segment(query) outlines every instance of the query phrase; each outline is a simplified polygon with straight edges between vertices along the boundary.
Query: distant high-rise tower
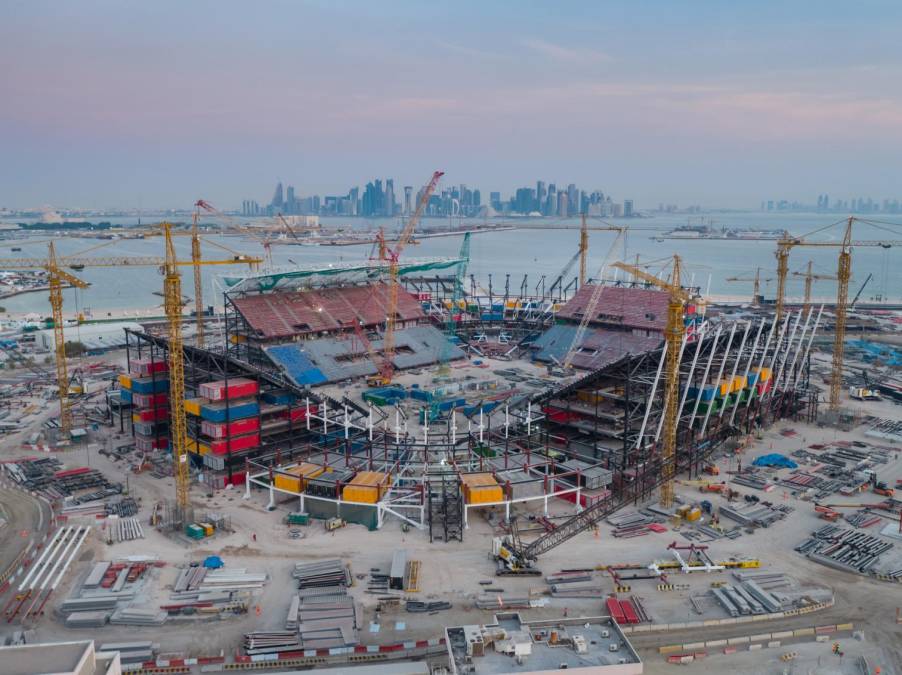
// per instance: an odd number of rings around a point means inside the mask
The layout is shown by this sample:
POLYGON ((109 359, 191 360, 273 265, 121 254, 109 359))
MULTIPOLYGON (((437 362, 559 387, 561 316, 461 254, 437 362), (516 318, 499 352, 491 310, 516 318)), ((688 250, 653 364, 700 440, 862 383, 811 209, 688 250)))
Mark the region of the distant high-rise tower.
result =
POLYGON ((392 217, 394 213, 395 202, 393 186, 393 179, 387 179, 386 182, 385 194, 384 213, 385 216, 392 217))
POLYGON ((572 183, 568 185, 567 192, 567 199, 568 209, 567 213, 558 215, 574 215, 579 207, 579 200, 577 186, 572 183))
POLYGON ((542 213, 545 203, 546 195, 546 186, 544 181, 537 181, 536 188, 536 203, 533 209, 542 213))
POLYGON ((624 200, 623 209, 623 213, 624 217, 633 217, 633 200, 624 200))
POLYGON ((278 182, 271 202, 271 206, 275 208, 281 209, 284 204, 283 189, 282 181, 278 182))
POLYGON ((404 215, 408 216, 412 214, 412 186, 404 186, 404 215))
POLYGON ((292 215, 295 211, 295 205, 296 201, 295 194, 295 189, 293 186, 289 185, 286 192, 286 202, 284 206, 284 211, 292 215))

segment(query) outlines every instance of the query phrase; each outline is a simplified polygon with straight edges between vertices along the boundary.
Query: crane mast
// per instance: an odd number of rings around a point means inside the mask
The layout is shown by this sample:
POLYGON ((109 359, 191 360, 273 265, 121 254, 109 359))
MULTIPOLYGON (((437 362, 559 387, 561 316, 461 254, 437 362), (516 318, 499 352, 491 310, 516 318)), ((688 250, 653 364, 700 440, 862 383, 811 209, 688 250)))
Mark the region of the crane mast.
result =
POLYGON ((69 382, 63 322, 63 304, 62 285, 64 280, 74 286, 80 288, 86 288, 88 284, 60 269, 56 255, 54 243, 50 241, 49 246, 49 253, 46 268, 48 272, 48 281, 53 322, 58 395, 60 410, 60 416, 59 425, 61 438, 67 438, 72 430, 72 418, 71 403, 69 399, 69 382))
POLYGON ((399 256, 409 242, 416 227, 439 181, 445 173, 441 171, 435 171, 431 179, 422 191, 414 213, 408 220, 393 249, 386 248, 385 254, 388 258, 389 268, 389 297, 387 305, 386 327, 383 342, 383 359, 381 374, 384 383, 390 383, 393 375, 393 364, 399 290, 399 256))
POLYGON ((172 454, 174 467, 177 506, 183 519, 187 517, 187 510, 190 504, 189 489, 190 480, 186 441, 186 416, 184 404, 184 358, 181 326, 182 318, 181 291, 181 278, 169 223, 162 223, 165 238, 164 293, 164 304, 168 327, 168 362, 170 386, 169 397, 170 402, 172 454))
POLYGON ((196 346, 204 349, 205 343, 203 312, 204 307, 203 300, 203 289, 201 267, 200 263, 202 259, 198 223, 200 208, 206 208, 206 203, 202 200, 198 200, 195 205, 195 209, 193 214, 191 240, 191 255, 193 266, 193 275, 195 298, 196 332, 196 346))
POLYGON ((829 405, 830 410, 835 411, 839 408, 844 356, 844 344, 848 306, 848 288, 851 275, 851 250, 853 217, 849 217, 838 259, 837 280, 837 296, 835 316, 834 343, 833 347, 829 405))
POLYGON ((680 350, 685 331, 683 320, 683 307, 689 299, 689 294, 681 288, 681 258, 674 254, 670 280, 664 280, 632 265, 620 262, 613 265, 669 292, 668 313, 665 335, 665 389, 662 436, 662 483, 660 499, 661 506, 668 509, 672 507, 674 498, 673 480, 675 476, 679 395, 679 383, 680 350))

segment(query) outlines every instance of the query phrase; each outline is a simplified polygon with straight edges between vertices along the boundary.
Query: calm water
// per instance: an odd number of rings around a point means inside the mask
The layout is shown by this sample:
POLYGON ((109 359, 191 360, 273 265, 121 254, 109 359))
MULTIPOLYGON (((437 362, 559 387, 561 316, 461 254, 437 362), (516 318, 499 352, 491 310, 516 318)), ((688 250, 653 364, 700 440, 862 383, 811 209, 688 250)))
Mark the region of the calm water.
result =
MULTIPOLYGON (((726 282, 730 276, 752 277, 757 266, 762 267, 762 278, 775 277, 774 241, 653 241, 654 231, 637 228, 628 235, 625 256, 631 263, 638 253, 642 260, 660 259, 678 252, 684 259, 687 277, 716 296, 751 296, 752 282, 726 282)), ((549 286, 578 249, 579 231, 520 230, 479 234, 472 236, 470 271, 483 286, 491 273, 496 291, 503 289, 505 273, 511 274, 511 291, 519 289, 524 273, 533 289, 544 274, 549 286)), ((142 308, 137 316, 161 305, 162 278, 156 268, 87 268, 76 274, 93 285, 84 291, 66 290, 66 311, 91 309, 96 319, 111 309, 142 308)), ((869 300, 879 293, 897 302, 902 300, 902 247, 892 249, 860 248, 853 252, 853 278, 850 291, 853 295, 870 272, 874 275, 861 297, 869 300)), ((777 228, 784 227, 794 234, 803 234, 837 221, 837 215, 801 214, 774 214, 752 212, 708 215, 715 226, 777 228)), ((275 265, 325 263, 341 260, 362 260, 370 256, 370 245, 340 247, 272 246, 275 265)), ((810 259, 817 273, 835 274, 837 248, 795 248, 790 257, 790 270, 802 270, 810 259)), ((84 255, 158 256, 163 254, 161 239, 119 241, 84 255)), ((461 236, 426 239, 406 250, 407 257, 457 255, 461 236)), ((36 235, 30 241, 0 242, 0 256, 45 257, 47 236, 36 235), (13 245, 23 248, 21 254, 9 251, 13 245)), ((590 232, 589 275, 595 277, 616 236, 614 232, 590 232)), ((32 312, 43 315, 48 312, 46 292, 11 297, 1 302, 9 312, 32 312)), ((205 239, 250 254, 262 255, 262 245, 250 238, 206 234, 205 239)), ((638 228, 671 228, 687 223, 685 215, 615 221, 638 228)), ((902 239, 902 225, 892 228, 897 234, 867 223, 855 223, 855 239, 902 239)), ((221 293, 214 278, 233 268, 209 267, 204 270, 206 304, 220 304, 221 293)), ((396 228, 395 220, 370 221, 323 218, 324 226, 352 225, 355 229, 396 228)), ((68 256, 99 244, 99 240, 61 238, 57 243, 58 253, 68 256)), ((814 282, 814 297, 831 298, 836 293, 833 281, 814 282)), ((804 280, 790 275, 787 295, 802 296, 804 280)), ((190 243, 187 237, 176 237, 176 245, 181 258, 190 258, 190 243)), ((184 268, 183 295, 194 297, 191 268, 184 268)), ((203 250, 206 258, 229 257, 227 252, 209 243, 203 250)), ((816 236, 825 239, 837 239, 842 233, 838 226, 816 236)), ((773 296, 775 281, 761 284, 764 295, 773 296)), ((625 258, 622 243, 612 254, 611 261, 625 258)), ((442 227, 443 221, 428 220, 425 227, 442 227)), ((133 224, 134 220, 118 219, 125 224, 133 224)), ((566 223, 578 226, 578 218, 566 223)), ((575 265, 569 278, 579 272, 575 265)))

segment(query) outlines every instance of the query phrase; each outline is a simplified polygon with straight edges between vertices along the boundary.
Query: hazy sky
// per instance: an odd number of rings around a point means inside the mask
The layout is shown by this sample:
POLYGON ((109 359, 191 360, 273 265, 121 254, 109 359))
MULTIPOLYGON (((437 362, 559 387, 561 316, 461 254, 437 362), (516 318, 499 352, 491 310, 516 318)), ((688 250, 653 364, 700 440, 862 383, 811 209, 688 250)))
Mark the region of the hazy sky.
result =
POLYGON ((736 1, 491 1, 243 1, 4 0, 0 5, 0 206, 189 207, 199 196, 223 207, 236 207, 244 197, 268 202, 277 178, 295 185, 299 194, 336 193, 377 176, 394 177, 397 185, 422 184, 436 167, 447 171, 445 181, 506 192, 539 179, 603 190, 647 208, 662 201, 713 206, 756 206, 763 197, 815 199, 822 190, 834 196, 902 197, 898 179, 902 146, 902 4, 898 0, 736 1))

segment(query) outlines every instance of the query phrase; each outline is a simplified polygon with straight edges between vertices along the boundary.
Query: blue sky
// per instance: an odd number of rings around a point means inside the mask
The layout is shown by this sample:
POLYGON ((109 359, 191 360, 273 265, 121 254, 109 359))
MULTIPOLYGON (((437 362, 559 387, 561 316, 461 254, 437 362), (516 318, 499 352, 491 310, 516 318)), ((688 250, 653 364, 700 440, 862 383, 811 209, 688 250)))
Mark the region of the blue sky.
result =
POLYGON ((713 206, 756 206, 764 196, 815 199, 816 195, 902 197, 897 178, 902 146, 902 49, 902 2, 547 2, 352 2, 348 1, 160 2, 6 0, 0 7, 0 148, 0 206, 188 207, 200 196, 228 208, 246 198, 267 199, 277 178, 295 185, 299 194, 336 193, 377 176, 395 177, 397 184, 421 184, 436 167, 446 171, 446 181, 506 192, 539 178, 604 191, 647 207, 662 201, 713 206))

